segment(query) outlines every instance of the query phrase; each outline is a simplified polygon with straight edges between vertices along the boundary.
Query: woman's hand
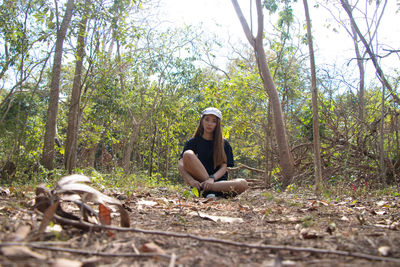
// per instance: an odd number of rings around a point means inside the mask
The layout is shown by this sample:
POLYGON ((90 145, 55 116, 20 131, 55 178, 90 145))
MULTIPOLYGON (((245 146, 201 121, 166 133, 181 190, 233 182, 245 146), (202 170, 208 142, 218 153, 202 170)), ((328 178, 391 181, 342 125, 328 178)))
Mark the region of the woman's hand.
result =
POLYGON ((212 178, 210 178, 205 181, 201 183, 201 186, 204 191, 210 191, 210 188, 213 183, 214 183, 214 179, 212 178))
POLYGON ((192 187, 194 187, 198 189, 198 191, 200 191, 202 187, 201 183, 198 181, 194 179, 191 179, 191 181, 189 181, 189 185, 192 187))

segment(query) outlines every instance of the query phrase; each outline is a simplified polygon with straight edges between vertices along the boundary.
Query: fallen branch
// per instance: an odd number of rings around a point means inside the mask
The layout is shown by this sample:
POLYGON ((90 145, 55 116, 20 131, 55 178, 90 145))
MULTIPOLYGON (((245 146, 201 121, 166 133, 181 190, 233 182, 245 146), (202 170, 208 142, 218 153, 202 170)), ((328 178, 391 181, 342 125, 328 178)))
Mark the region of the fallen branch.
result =
MULTIPOLYGON (((132 232, 164 236, 180 238, 188 238, 204 242, 215 243, 233 246, 265 250, 283 250, 300 252, 304 252, 335 255, 359 258, 370 260, 400 263, 400 258, 386 257, 371 255, 362 253, 334 250, 321 249, 317 248, 276 245, 262 245, 250 244, 226 240, 217 239, 208 237, 202 237, 190 234, 152 230, 148 230, 136 228, 128 228, 113 226, 102 225, 76 221, 63 218, 57 215, 53 216, 59 221, 71 225, 81 227, 86 227, 93 230, 112 230, 122 232, 132 232)), ((0 247, 4 245, 8 243, 1 243, 0 247)))
POLYGON ((236 171, 243 168, 252 171, 259 173, 263 173, 264 175, 265 171, 263 170, 262 170, 250 167, 246 165, 240 164, 242 165, 240 165, 237 167, 231 167, 227 169, 230 171, 236 171))
POLYGON ((83 250, 70 248, 64 248, 44 245, 39 242, 7 242, 3 243, 0 243, 0 247, 13 246, 24 246, 33 248, 37 249, 41 249, 60 252, 65 252, 77 254, 93 256, 112 257, 122 257, 145 258, 150 258, 155 257, 162 258, 170 260, 171 256, 163 254, 155 253, 144 253, 140 254, 132 253, 114 253, 100 252, 83 250))

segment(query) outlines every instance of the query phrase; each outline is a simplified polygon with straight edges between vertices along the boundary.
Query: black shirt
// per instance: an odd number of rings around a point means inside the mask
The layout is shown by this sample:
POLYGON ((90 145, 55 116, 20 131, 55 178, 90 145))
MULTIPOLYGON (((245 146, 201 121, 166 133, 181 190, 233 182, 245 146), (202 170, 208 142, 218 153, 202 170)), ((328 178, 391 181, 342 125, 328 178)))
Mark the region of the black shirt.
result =
MULTIPOLYGON (((198 157, 206 169, 208 174, 211 175, 215 173, 220 167, 214 168, 213 151, 213 140, 206 140, 200 136, 189 139, 185 144, 183 150, 180 156, 182 159, 183 153, 187 150, 192 150, 198 157)), ((234 167, 234 162, 232 149, 228 141, 224 139, 224 148, 227 158, 227 167, 234 167)), ((225 173, 222 178, 227 178, 227 173, 225 173)))

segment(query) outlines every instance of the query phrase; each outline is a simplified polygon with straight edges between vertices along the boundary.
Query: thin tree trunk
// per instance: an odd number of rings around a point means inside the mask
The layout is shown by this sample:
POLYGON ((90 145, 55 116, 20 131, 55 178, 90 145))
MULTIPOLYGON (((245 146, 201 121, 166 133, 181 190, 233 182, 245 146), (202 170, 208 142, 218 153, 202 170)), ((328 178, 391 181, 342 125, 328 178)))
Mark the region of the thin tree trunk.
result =
POLYGON ((316 188, 317 192, 320 192, 322 188, 322 170, 320 149, 321 149, 320 141, 319 126, 318 101, 318 91, 316 83, 316 74, 314 53, 313 46, 312 38, 311 23, 308 6, 307 0, 303 0, 307 25, 307 29, 308 43, 310 56, 311 78, 312 105, 313 111, 313 137, 314 159, 314 167, 316 184, 316 188))
POLYGON ((131 154, 133 150, 134 144, 137 138, 140 126, 138 124, 134 123, 133 124, 133 129, 129 137, 128 143, 129 144, 125 145, 123 152, 122 167, 123 168, 125 173, 127 174, 131 172, 131 154))
POLYGON ((356 54, 360 80, 358 94, 358 122, 359 128, 358 126, 357 144, 360 146, 364 146, 363 142, 361 141, 363 136, 364 136, 365 131, 364 114, 364 98, 365 76, 365 72, 364 61, 363 63, 364 58, 361 55, 359 47, 359 39, 357 33, 353 24, 351 24, 352 35, 354 43, 355 52, 356 54))
POLYGON ((359 50, 357 33, 353 24, 352 23, 351 28, 352 30, 354 43, 355 51, 357 59, 357 63, 359 70, 360 81, 358 95, 359 102, 359 106, 358 117, 360 125, 363 125, 364 115, 364 97, 365 77, 365 70, 364 66, 363 59, 361 56, 360 50, 359 50))
POLYGON ((50 169, 54 169, 54 156, 55 152, 54 148, 56 133, 57 116, 58 110, 59 93, 61 70, 61 66, 63 49, 63 45, 65 38, 67 30, 69 26, 73 11, 74 5, 74 0, 68 0, 66 9, 65 14, 60 27, 57 32, 56 46, 53 65, 52 72, 52 78, 51 82, 49 104, 47 114, 46 129, 44 139, 44 144, 42 158, 42 164, 45 168, 50 169))
MULTIPOLYGON (((399 122, 399 114, 396 114, 395 119, 395 135, 396 149, 393 151, 397 151, 394 155, 394 164, 399 164, 400 164, 399 154, 400 152, 399 132, 400 127, 399 122)), ((397 185, 398 184, 400 183, 400 179, 398 179, 399 175, 398 171, 396 174, 396 177, 394 181, 397 185)), ((400 165, 396 165, 398 166, 400 165)))
MULTIPOLYGON (((171 147, 169 142, 166 143, 167 148, 166 159, 166 163, 165 178, 167 179, 169 178, 170 160, 170 153, 171 147)), ((168 119, 167 134, 167 140, 171 140, 170 137, 171 129, 170 131, 171 123, 170 119, 168 119)))
POLYGON ((267 188, 271 183, 271 171, 267 171, 272 169, 272 153, 269 153, 269 151, 272 151, 271 146, 273 140, 270 129, 271 127, 271 122, 270 120, 271 116, 270 111, 271 109, 269 104, 267 108, 268 110, 267 118, 266 118, 263 124, 263 128, 265 137, 265 144, 264 148, 265 162, 266 170, 264 176, 264 183, 267 188))
POLYGON ((156 143, 157 149, 157 171, 158 177, 161 173, 162 168, 161 161, 161 146, 160 142, 161 143, 159 131, 157 131, 156 133, 157 145, 156 143))
POLYGON ((252 46, 254 50, 261 78, 262 78, 264 88, 269 96, 274 118, 275 132, 278 146, 282 178, 282 184, 284 188, 291 182, 294 174, 294 165, 292 155, 288 144, 286 130, 284 123, 280 99, 267 63, 265 52, 263 46, 263 15, 262 11, 261 0, 256 0, 258 23, 258 30, 256 38, 253 36, 238 4, 237 0, 231 0, 239 19, 241 23, 246 36, 249 42, 252 46))
POLYGON ((153 156, 155 144, 155 140, 156 136, 155 137, 157 130, 157 125, 154 126, 154 131, 152 134, 152 124, 150 121, 149 134, 150 150, 149 155, 148 163, 149 162, 148 174, 150 178, 152 176, 153 168, 153 156))
MULTIPOLYGON (((126 174, 128 174, 132 171, 131 164, 131 157, 135 142, 138 136, 139 131, 142 120, 138 121, 135 117, 133 112, 128 108, 128 112, 130 116, 131 120, 132 129, 129 135, 128 144, 124 146, 123 152, 121 166, 126 174)), ((117 32, 113 29, 112 35, 117 45, 117 55, 119 67, 120 84, 122 92, 125 92, 126 88, 125 87, 125 79, 121 55, 120 51, 121 47, 120 43, 117 37, 117 32)), ((118 12, 116 12, 115 17, 115 23, 118 23, 119 16, 118 12)), ((109 52, 111 54, 113 47, 114 42, 111 42, 109 52)), ((117 1, 114 1, 114 4, 117 4, 117 1)))
MULTIPOLYGON (((86 30, 88 18, 88 14, 83 14, 83 16, 79 26, 79 29, 77 41, 77 53, 74 78, 71 97, 69 111, 68 120, 67 137, 65 149, 65 167, 68 172, 72 174, 72 170, 76 168, 77 153, 78 141, 78 136, 81 112, 80 111, 80 103, 82 84, 81 85, 82 75, 83 59, 85 55, 85 44, 86 30)), ((87 7, 89 3, 89 0, 85 0, 85 6, 87 7)))
MULTIPOLYGON (((128 112, 131 118, 131 123, 133 128, 129 136, 128 143, 129 144, 124 147, 123 154, 122 162, 121 164, 124 171, 127 174, 131 172, 131 155, 133 150, 134 144, 137 138, 140 127, 141 121, 138 122, 135 117, 132 111, 128 108, 128 112)), ((117 54, 119 65, 119 72, 121 89, 124 93, 125 91, 125 81, 124 74, 121 62, 122 62, 121 58, 120 49, 120 44, 118 40, 116 40, 117 46, 117 54)), ((117 33, 113 33, 114 39, 116 39, 115 34, 117 33)))
POLYGON ((382 88, 381 107, 381 113, 380 132, 380 145, 379 143, 380 151, 380 155, 381 175, 381 182, 384 187, 385 187, 386 183, 386 169, 385 160, 385 156, 384 137, 385 139, 384 130, 385 108, 385 86, 382 82, 382 88))

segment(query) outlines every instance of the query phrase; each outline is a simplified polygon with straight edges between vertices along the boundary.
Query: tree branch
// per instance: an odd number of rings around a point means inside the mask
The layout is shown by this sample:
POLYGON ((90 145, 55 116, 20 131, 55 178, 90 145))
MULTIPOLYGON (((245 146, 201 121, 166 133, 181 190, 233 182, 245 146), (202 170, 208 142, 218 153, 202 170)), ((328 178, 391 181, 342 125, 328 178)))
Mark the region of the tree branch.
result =
POLYGON ((365 47, 367 52, 371 59, 378 75, 380 79, 384 85, 390 92, 394 100, 397 104, 400 104, 400 99, 393 90, 390 84, 387 80, 377 60, 375 55, 372 51, 368 43, 364 37, 361 33, 353 17, 351 9, 349 4, 347 0, 340 0, 342 5, 344 9, 348 15, 352 25, 353 25, 355 30, 365 47))
POLYGON ((38 242, 6 242, 4 243, 0 243, 0 247, 13 246, 21 246, 32 247, 32 248, 48 250, 52 251, 65 252, 77 254, 93 256, 112 257, 120 257, 147 258, 158 257, 168 259, 172 257, 164 254, 156 253, 144 253, 140 254, 130 253, 111 253, 96 251, 92 251, 70 248, 66 248, 51 246, 47 246, 38 242))
POLYGON ((254 49, 255 47, 255 39, 251 32, 251 31, 245 18, 237 1, 238 0, 232 0, 232 3, 234 7, 238 17, 241 23, 242 27, 249 42, 252 46, 254 49))
MULTIPOLYGON (((250 248, 264 250, 283 250, 300 252, 304 252, 336 255, 352 257, 378 261, 383 261, 400 263, 400 259, 398 258, 376 256, 362 253, 356 253, 345 251, 321 249, 309 247, 301 247, 278 245, 261 245, 244 243, 207 237, 202 237, 190 234, 182 233, 153 230, 148 230, 136 228, 128 228, 87 223, 73 220, 66 219, 54 214, 54 218, 61 222, 75 226, 86 227, 92 230, 112 230, 122 232, 132 232, 157 235, 180 238, 188 238, 204 242, 214 243, 228 245, 238 247, 250 248)), ((11 245, 11 243, 0 243, 0 246, 11 245)), ((28 246, 35 243, 18 243, 28 246)), ((12 244, 16 246, 16 243, 12 244)))
POLYGON ((260 42, 262 41, 263 37, 263 15, 261 3, 261 0, 256 0, 257 14, 258 26, 256 40, 260 42))
POLYGON ((230 171, 235 171, 243 168, 246 169, 256 172, 261 173, 265 173, 265 171, 263 170, 258 169, 250 167, 246 165, 240 164, 242 165, 240 165, 237 167, 231 167, 227 169, 230 171))

